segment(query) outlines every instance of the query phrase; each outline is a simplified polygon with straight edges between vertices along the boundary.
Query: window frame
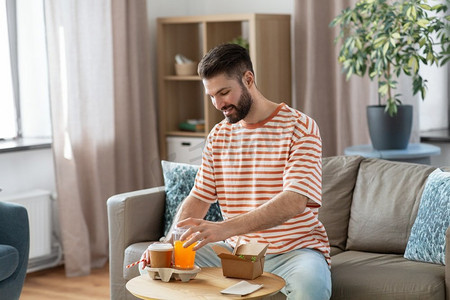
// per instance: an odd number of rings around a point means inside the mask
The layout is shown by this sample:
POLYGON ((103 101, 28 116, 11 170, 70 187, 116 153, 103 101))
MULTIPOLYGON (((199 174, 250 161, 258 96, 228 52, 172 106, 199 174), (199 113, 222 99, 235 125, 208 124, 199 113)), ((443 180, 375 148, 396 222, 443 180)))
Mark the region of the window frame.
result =
POLYGON ((16 127, 17 129, 15 138, 22 138, 23 136, 21 120, 20 95, 19 79, 18 60, 17 30, 17 6, 15 0, 5 0, 6 7, 7 23, 8 34, 10 50, 10 56, 11 70, 13 90, 14 104, 16 115, 16 127))

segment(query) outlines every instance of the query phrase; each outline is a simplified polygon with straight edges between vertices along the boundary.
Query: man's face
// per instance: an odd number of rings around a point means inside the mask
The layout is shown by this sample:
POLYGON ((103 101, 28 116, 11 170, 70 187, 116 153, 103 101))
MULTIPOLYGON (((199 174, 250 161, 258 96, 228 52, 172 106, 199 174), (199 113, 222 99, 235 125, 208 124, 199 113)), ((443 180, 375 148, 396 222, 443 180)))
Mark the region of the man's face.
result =
POLYGON ((237 81, 235 78, 228 78, 225 74, 221 74, 209 79, 203 79, 206 94, 211 98, 213 104, 218 110, 222 111, 225 117, 229 123, 236 123, 245 118, 250 110, 253 100, 247 89, 242 82, 237 81))

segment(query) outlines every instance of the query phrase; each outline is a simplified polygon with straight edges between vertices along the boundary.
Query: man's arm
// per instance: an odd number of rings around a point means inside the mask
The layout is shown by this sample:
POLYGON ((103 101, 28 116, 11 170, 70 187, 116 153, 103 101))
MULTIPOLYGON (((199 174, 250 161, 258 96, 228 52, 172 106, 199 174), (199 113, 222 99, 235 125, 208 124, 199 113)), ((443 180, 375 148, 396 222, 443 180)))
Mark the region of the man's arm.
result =
POLYGON ((183 203, 180 210, 179 219, 174 221, 174 223, 179 220, 183 220, 189 217, 203 219, 206 215, 210 206, 210 204, 197 198, 193 196, 189 195, 183 202, 183 203))
POLYGON ((194 250, 198 249, 209 243, 214 242, 221 241, 233 236, 259 231, 277 226, 294 217, 302 213, 305 209, 307 204, 308 198, 300 194, 289 191, 284 191, 279 194, 269 201, 252 211, 222 222, 212 222, 206 221, 200 218, 194 218, 190 217, 184 220, 183 216, 190 216, 183 213, 177 226, 191 226, 189 230, 183 235, 183 239, 195 234, 185 243, 185 248, 194 242, 199 241, 194 250))
POLYGON ((189 195, 188 197, 183 200, 182 204, 179 209, 173 220, 172 225, 166 238, 164 242, 171 242, 172 236, 172 231, 175 226, 178 226, 178 222, 187 218, 203 219, 206 215, 210 206, 210 204, 197 198, 193 196, 189 195))

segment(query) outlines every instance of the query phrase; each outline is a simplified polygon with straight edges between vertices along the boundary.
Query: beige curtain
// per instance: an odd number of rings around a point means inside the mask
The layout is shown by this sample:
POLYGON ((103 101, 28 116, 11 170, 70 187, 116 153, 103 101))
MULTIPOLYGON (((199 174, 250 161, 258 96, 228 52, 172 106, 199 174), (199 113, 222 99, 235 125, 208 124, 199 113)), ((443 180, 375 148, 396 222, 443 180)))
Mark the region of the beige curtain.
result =
POLYGON ((56 170, 59 216, 64 253, 66 276, 89 275, 91 268, 102 267, 108 259, 108 237, 106 200, 114 194, 158 185, 162 183, 157 146, 154 100, 154 92, 151 86, 149 43, 145 0, 98 0, 94 1, 66 0, 45 0, 45 7, 48 50, 53 141, 56 170))
POLYGON ((337 29, 329 27, 329 23, 343 9, 353 4, 356 0, 299 0, 295 1, 294 30, 295 92, 297 108, 314 118, 320 127, 323 143, 323 156, 341 155, 346 147, 353 145, 370 143, 366 117, 366 105, 377 103, 376 92, 376 86, 366 78, 353 77, 350 81, 346 81, 337 62, 338 54, 338 48, 334 43, 337 29))

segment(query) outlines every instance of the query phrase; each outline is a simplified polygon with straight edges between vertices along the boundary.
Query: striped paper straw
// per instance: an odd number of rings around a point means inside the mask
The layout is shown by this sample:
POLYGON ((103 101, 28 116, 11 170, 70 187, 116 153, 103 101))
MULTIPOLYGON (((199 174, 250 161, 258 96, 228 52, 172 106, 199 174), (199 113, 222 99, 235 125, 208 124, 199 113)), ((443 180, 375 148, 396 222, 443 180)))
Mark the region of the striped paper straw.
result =
POLYGON ((145 261, 145 258, 142 259, 126 266, 126 268, 130 268, 140 263, 141 262, 145 261))

